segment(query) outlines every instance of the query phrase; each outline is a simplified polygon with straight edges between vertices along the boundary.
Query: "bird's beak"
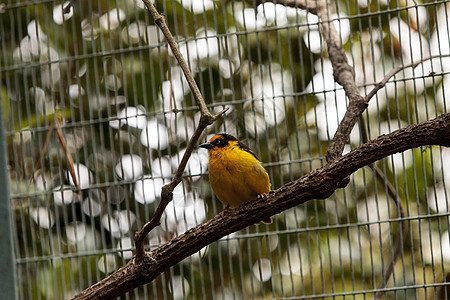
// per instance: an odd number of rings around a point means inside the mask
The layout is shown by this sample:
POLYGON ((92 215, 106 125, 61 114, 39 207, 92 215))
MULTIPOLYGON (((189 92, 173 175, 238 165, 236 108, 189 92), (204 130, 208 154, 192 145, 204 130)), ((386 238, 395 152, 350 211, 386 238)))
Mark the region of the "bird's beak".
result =
POLYGON ((199 146, 199 147, 207 149, 211 149, 215 147, 209 142, 208 142, 200 145, 199 146))

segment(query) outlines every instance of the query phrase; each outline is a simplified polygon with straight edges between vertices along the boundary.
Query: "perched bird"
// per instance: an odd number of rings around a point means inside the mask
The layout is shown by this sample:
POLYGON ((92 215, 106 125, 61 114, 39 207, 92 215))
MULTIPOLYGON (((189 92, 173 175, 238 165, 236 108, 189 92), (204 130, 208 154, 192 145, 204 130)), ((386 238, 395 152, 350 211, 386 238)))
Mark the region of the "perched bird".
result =
MULTIPOLYGON (((209 180, 214 192, 220 201, 226 206, 225 211, 230 207, 235 208, 245 203, 267 195, 271 186, 269 176, 259 160, 251 149, 231 135, 223 133, 215 135, 206 143, 200 145, 199 147, 208 149, 209 155, 209 180)), ((270 217, 262 221, 266 223, 271 223, 272 219, 270 217)))

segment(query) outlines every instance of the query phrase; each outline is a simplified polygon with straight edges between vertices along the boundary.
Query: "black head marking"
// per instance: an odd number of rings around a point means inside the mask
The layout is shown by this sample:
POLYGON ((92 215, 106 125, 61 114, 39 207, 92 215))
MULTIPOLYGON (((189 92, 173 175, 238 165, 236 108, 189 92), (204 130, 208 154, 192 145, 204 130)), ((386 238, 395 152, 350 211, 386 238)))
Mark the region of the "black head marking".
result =
POLYGON ((258 159, 255 153, 245 144, 239 141, 233 136, 229 134, 225 133, 219 133, 212 139, 211 144, 218 147, 223 147, 227 146, 230 141, 236 141, 240 149, 249 153, 255 157, 257 159, 258 159))
POLYGON ((210 143, 214 146, 220 147, 224 147, 228 145, 229 141, 237 141, 237 139, 231 135, 225 133, 221 133, 216 135, 210 140, 210 143))

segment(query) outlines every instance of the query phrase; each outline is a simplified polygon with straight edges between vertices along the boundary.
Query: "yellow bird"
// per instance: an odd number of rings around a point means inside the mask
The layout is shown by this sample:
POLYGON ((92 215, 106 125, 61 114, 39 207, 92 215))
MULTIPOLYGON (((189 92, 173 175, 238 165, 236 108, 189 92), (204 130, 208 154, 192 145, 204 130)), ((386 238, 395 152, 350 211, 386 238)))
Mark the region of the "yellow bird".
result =
MULTIPOLYGON (((214 192, 218 198, 226 207, 222 213, 230 207, 235 208, 245 203, 267 195, 271 186, 269 176, 262 164, 251 149, 231 135, 223 133, 215 135, 206 143, 200 145, 199 147, 208 149, 209 155, 209 180, 214 192)), ((272 222, 270 217, 262 221, 268 224, 272 222)))

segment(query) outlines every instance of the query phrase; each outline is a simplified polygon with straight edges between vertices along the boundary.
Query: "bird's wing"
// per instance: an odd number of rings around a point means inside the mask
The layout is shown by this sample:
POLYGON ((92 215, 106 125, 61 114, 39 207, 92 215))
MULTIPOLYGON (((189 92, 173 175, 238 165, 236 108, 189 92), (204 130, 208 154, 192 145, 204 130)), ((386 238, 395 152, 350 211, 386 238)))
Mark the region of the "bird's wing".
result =
POLYGON ((257 160, 259 160, 255 153, 246 145, 243 143, 239 141, 238 140, 238 145, 240 149, 249 153, 254 156, 257 160))

